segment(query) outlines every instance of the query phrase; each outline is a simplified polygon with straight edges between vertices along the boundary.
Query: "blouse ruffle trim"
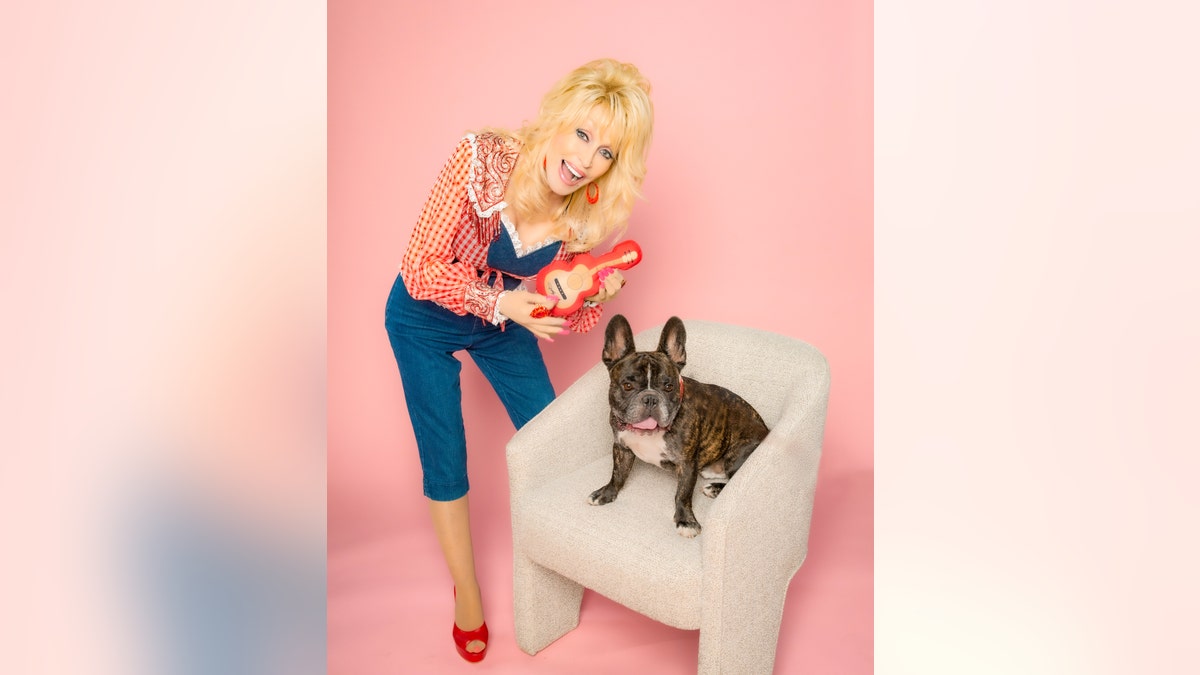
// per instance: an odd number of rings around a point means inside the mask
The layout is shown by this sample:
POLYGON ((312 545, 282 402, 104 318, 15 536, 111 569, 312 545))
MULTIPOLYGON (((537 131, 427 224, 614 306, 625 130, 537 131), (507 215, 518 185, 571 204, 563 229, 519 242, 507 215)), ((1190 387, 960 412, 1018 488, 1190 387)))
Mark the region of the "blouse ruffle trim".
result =
POLYGON ((468 140, 472 152, 470 177, 467 186, 469 198, 478 216, 487 219, 507 207, 507 202, 502 199, 508 176, 515 165, 517 153, 509 152, 502 138, 490 133, 479 135, 468 132, 465 136, 468 140), (485 153, 480 153, 480 142, 485 144, 485 153))
POLYGON ((525 248, 514 226, 509 220, 505 213, 501 213, 500 220, 504 228, 513 244, 515 253, 518 258, 524 257, 539 250, 544 247, 557 241, 553 236, 549 236, 540 242, 525 248))

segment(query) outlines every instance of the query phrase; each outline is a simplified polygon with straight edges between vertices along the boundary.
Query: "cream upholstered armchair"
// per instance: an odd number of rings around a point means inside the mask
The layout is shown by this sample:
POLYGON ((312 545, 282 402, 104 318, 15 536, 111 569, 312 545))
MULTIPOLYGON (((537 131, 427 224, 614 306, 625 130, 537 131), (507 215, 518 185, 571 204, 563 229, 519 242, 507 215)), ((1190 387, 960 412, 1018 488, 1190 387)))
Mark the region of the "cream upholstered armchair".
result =
MULTIPOLYGON (((687 360, 684 375, 729 388, 757 407, 771 432, 715 500, 697 493, 692 502, 703 532, 693 540, 677 535, 673 521, 676 480, 672 472, 637 461, 617 500, 601 507, 587 504, 588 494, 607 483, 612 471, 612 434, 608 419, 608 370, 599 362, 507 443, 514 542, 514 604, 516 637, 521 650, 533 655, 578 625, 583 589, 587 587, 637 612, 676 628, 699 630, 699 673, 771 673, 788 583, 805 559, 829 389, 827 359, 811 345, 779 334, 719 323, 685 320, 687 360)), ((660 326, 635 335, 638 350, 656 349, 660 326)))

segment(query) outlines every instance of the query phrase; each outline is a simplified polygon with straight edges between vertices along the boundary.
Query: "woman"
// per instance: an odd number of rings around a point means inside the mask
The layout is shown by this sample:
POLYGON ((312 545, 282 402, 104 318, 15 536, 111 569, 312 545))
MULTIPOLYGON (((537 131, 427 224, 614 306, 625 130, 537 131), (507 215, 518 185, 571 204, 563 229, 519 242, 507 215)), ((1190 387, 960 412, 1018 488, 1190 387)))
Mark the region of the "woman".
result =
POLYGON ((634 66, 603 58, 569 73, 544 96, 538 118, 515 132, 489 130, 463 137, 439 177, 415 227, 387 303, 386 326, 400 372, 422 466, 424 495, 428 498, 434 527, 455 587, 454 641, 462 658, 475 663, 485 656, 488 636, 474 564, 468 516, 466 456, 457 351, 466 350, 492 385, 517 429, 542 410, 555 395, 536 339, 587 331, 598 323, 602 305, 617 295, 624 282, 619 270, 607 275, 600 290, 569 318, 545 316, 533 310, 551 307, 557 299, 533 294, 531 278, 551 261, 568 261, 624 228, 643 179, 653 117, 649 83, 634 66))

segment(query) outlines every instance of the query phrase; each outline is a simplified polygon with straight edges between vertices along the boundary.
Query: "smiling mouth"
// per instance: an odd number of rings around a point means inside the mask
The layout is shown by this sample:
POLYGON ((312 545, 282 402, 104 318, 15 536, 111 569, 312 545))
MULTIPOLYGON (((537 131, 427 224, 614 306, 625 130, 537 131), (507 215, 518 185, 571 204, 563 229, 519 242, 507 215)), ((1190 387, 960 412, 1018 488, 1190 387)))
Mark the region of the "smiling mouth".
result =
POLYGON ((584 174, 578 172, 568 163, 563 159, 560 168, 560 176, 565 184, 572 186, 576 185, 582 181, 584 177, 584 174))

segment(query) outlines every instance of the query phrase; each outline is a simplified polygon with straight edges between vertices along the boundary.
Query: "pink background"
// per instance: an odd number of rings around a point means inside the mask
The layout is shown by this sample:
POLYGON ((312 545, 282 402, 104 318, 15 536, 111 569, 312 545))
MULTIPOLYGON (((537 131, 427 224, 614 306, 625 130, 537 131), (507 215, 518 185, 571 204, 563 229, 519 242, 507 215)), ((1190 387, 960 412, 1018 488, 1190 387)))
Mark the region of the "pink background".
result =
MULTIPOLYGON (((1200 96, 1193 86, 1200 10, 1194 2, 879 0, 874 5, 876 466, 875 665, 878 673, 1102 674, 1199 672, 1194 625, 1200 598, 1200 549, 1194 537, 1200 455, 1196 410, 1200 227, 1200 96)), ((184 483, 190 504, 228 538, 210 554, 266 559, 272 580, 317 566, 296 548, 325 553, 325 501, 326 63, 326 3, 247 0, 180 2, 51 0, 7 6, 0 30, 6 105, 0 130, 0 258, 6 459, 0 490, 8 553, 0 564, 0 670, 10 673, 172 673, 154 658, 179 648, 155 614, 128 533, 155 505, 130 510, 131 485, 184 483)), ((405 632, 414 622, 448 614, 426 526, 417 517, 415 478, 411 487, 371 491, 379 522, 357 535, 331 531, 330 661, 341 672, 459 670, 439 624, 430 635, 405 632)), ((847 551, 871 541, 834 539, 854 523, 820 526, 831 485, 821 484, 812 555, 793 583, 779 672, 841 672, 837 655, 870 649, 861 633, 822 628, 843 617, 829 599, 862 587, 847 551)), ((590 598, 581 629, 533 659, 496 653, 474 670, 499 672, 501 659, 555 673, 573 658, 687 666, 690 640, 590 598)), ((324 613, 300 617, 321 631, 296 630, 290 593, 276 597, 251 618, 260 673, 323 673, 324 613)), ((399 243, 451 141, 430 134, 419 186, 367 171, 393 215, 368 244, 399 243)), ((489 540, 489 607, 501 646, 512 641, 504 603, 506 508, 499 496, 489 540)), ((397 388, 383 354, 382 291, 364 284, 368 370, 397 388)), ((373 419, 359 450, 397 464, 404 420, 391 409, 373 419)), ((331 523, 347 523, 343 453, 352 452, 343 423, 330 425, 331 523)), ((556 65, 507 112, 496 107, 444 130, 521 118, 560 69, 556 65)), ((708 40, 733 60, 719 29, 739 20, 709 14, 709 34, 682 36, 658 23, 653 41, 708 40)), ((329 350, 332 391, 345 391, 345 354, 329 350)), ((333 134, 348 128, 338 101, 349 87, 331 81, 333 134)), ((338 176, 346 151, 331 146, 332 196, 345 208, 338 176)), ((823 471, 838 466, 837 434, 855 433, 831 423, 823 471)), ((666 64, 708 58, 682 47, 652 74, 662 90, 666 64)), ((407 16, 389 27, 420 41, 426 26, 407 16)), ((833 406, 845 405, 847 363, 835 369, 833 406)), ((387 73, 399 81, 435 68, 415 65, 387 73)), ((801 49, 790 36, 773 46, 775 56, 801 49)), ((342 220, 335 209, 329 230, 335 253, 342 220)), ((210 615, 180 606, 176 614, 206 622, 210 615)), ((334 305, 333 343, 347 308, 334 305)), ((344 25, 343 5, 333 5, 329 24, 344 25)), ((552 362, 560 384, 573 363, 552 362)), ((329 66, 346 70, 344 51, 337 49, 329 66)), ((607 6, 588 26, 619 16, 607 6)), ((653 267, 630 272, 642 287, 653 267)), ((694 120, 678 113, 669 134, 694 120)), ((324 596, 323 577, 315 573, 308 583, 324 596)), ((763 22, 771 13, 739 3, 763 22)), ((380 138, 404 131, 381 123, 380 138)), ((232 647, 205 641, 207 654, 232 647)), ((745 124, 724 138, 760 130, 745 124)))
MULTIPOLYGON (((872 658, 872 12, 867 2, 782 3, 772 8, 701 2, 684 5, 621 1, 596 4, 505 3, 503 12, 480 12, 477 3, 451 2, 424 5, 347 2, 329 8, 329 97, 329 664, 332 673, 394 672, 416 663, 432 669, 458 661, 448 636, 451 614, 450 583, 430 528, 398 374, 382 325, 384 301, 416 218, 438 172, 461 133, 487 125, 514 127, 536 114, 541 94, 570 69, 600 55, 636 63, 652 82, 657 121, 643 200, 635 210, 628 235, 641 243, 647 262, 627 273, 628 286, 608 311, 624 313, 638 332, 674 315, 754 326, 800 338, 818 347, 830 361, 833 383, 808 559, 791 585, 778 651, 778 672, 870 673, 872 658)), ((510 527, 503 445, 514 431, 495 395, 469 361, 463 377, 477 561, 493 640, 485 665, 497 672, 563 672, 564 664, 586 662, 602 673, 652 659, 663 672, 694 672, 698 633, 667 628, 588 593, 579 628, 534 658, 519 652, 512 637, 510 527)), ((559 392, 598 361, 603 330, 542 344, 552 379, 559 392)))

